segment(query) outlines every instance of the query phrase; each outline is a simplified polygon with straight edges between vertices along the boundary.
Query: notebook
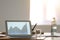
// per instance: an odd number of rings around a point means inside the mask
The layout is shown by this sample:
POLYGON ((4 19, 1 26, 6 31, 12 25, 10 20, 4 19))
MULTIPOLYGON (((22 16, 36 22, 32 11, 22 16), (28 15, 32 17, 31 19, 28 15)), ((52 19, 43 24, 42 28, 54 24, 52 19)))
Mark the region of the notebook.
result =
POLYGON ((6 27, 6 35, 12 38, 31 38, 31 22, 28 20, 7 20, 5 21, 6 27))

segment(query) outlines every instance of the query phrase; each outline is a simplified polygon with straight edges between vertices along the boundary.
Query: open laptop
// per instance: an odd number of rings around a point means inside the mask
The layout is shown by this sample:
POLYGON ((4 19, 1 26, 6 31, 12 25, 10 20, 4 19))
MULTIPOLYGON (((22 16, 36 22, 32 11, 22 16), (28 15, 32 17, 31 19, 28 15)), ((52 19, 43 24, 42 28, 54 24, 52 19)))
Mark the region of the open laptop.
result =
POLYGON ((31 36, 31 22, 28 20, 7 20, 5 21, 6 27, 6 32, 7 36, 11 37, 12 38, 30 38, 31 36))

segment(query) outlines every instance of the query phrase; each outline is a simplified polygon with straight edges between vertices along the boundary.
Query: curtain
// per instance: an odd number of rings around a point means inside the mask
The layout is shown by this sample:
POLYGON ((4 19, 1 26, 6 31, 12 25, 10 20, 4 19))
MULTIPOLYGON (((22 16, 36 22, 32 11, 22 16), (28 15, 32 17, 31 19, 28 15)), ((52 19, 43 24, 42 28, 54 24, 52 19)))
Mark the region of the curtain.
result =
POLYGON ((59 24, 60 24, 60 17, 59 19, 60 15, 60 0, 30 0, 30 19, 33 26, 36 22, 38 25, 44 25, 42 24, 46 25, 50 25, 52 18, 55 17, 56 19, 56 23, 59 24))

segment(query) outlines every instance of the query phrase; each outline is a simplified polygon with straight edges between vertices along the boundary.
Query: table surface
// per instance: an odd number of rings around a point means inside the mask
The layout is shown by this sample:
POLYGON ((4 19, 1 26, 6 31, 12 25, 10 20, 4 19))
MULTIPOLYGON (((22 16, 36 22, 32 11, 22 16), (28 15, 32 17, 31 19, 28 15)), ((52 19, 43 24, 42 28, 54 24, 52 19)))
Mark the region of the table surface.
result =
MULTIPOLYGON (((52 37, 51 34, 52 33, 46 32, 43 34, 36 34, 32 36, 32 40, 33 39, 41 40, 39 39, 48 40, 60 40, 60 33, 56 33, 56 35, 52 37), (57 36, 58 36, 58 37, 57 38, 57 36)), ((0 39, 9 39, 9 37, 7 36, 3 36, 5 37, 0 37, 0 39)))
POLYGON ((0 39, 11 39, 7 36, 3 36, 5 37, 0 37, 0 39))
POLYGON ((46 32, 43 34, 36 34, 32 36, 32 39, 38 39, 49 40, 56 40, 60 39, 60 33, 55 33, 55 35, 53 37, 50 32, 46 32))

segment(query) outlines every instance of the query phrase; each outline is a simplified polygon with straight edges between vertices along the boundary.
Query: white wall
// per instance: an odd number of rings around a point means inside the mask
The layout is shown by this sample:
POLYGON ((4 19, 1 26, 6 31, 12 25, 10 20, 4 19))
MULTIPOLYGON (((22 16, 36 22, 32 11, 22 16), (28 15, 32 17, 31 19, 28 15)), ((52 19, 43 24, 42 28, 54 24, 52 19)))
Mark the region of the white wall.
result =
MULTIPOLYGON (((34 28, 34 32, 36 29, 41 29, 41 31, 46 32, 51 32, 51 25, 37 25, 35 29, 34 28)), ((57 32, 59 32, 60 34, 60 25, 57 25, 57 32)), ((32 27, 33 29, 33 26, 32 27)))
POLYGON ((5 24, 5 20, 24 20, 22 19, 26 20, 24 19, 29 19, 29 0, 0 0, 0 31, 5 32, 5 27, 6 29, 5 24))

